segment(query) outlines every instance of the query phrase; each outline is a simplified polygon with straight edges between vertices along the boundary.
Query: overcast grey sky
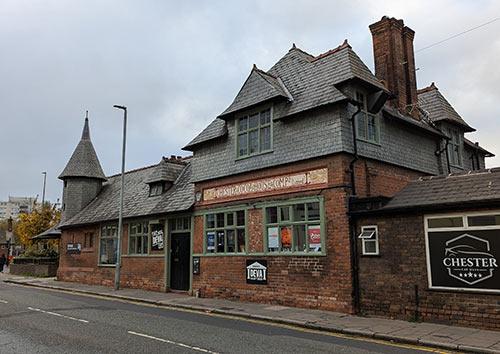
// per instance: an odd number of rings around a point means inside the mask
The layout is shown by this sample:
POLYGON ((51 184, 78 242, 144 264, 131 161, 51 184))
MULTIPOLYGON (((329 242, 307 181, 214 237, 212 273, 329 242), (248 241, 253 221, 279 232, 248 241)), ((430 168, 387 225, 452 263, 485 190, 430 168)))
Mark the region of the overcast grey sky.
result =
MULTIPOLYGON (((187 154, 179 149, 229 105, 249 73, 253 63, 265 70, 285 54, 294 42, 302 49, 315 55, 336 47, 346 38, 367 65, 373 69, 372 43, 368 25, 387 15, 401 18, 416 32, 415 50, 500 16, 500 1, 341 1, 269 1, 105 1, 101 0, 69 1, 1 0, 0 8, 0 201, 9 195, 24 196, 42 195, 42 171, 48 171, 47 197, 53 201, 61 195, 62 185, 56 176, 61 172, 80 138, 85 111, 89 109, 91 136, 105 173, 109 175, 120 171, 122 113, 111 108, 115 103, 129 106, 129 131, 127 151, 127 169, 157 163, 162 155, 187 154)), ((467 122, 479 131, 467 136, 499 156, 500 76, 500 20, 489 25, 435 47, 416 54, 418 86, 423 88, 433 81, 467 122)), ((500 165, 500 156, 488 160, 488 167, 500 165)))

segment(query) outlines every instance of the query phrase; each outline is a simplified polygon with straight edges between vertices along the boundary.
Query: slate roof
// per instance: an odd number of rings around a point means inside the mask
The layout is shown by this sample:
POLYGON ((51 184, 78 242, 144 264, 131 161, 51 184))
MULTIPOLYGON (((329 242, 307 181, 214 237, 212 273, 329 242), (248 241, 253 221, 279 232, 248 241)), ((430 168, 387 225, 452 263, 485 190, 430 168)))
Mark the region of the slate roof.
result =
POLYGON ((185 167, 185 163, 183 163, 178 160, 170 160, 164 157, 163 156, 160 162, 153 170, 150 175, 146 178, 145 183, 164 182, 174 182, 185 167))
POLYGON ((33 240, 42 240, 55 239, 59 239, 61 236, 61 231, 58 227, 58 225, 55 226, 31 238, 33 240))
POLYGON ((444 209, 447 207, 458 206, 463 207, 467 205, 475 206, 484 205, 490 203, 500 203, 500 168, 467 172, 442 176, 424 177, 411 182, 402 190, 393 197, 380 211, 411 210, 418 210, 439 208, 444 209))
POLYGON ((225 122, 219 118, 226 118, 237 111, 251 107, 258 103, 279 97, 285 98, 289 101, 274 119, 279 119, 314 108, 348 99, 336 86, 352 79, 359 79, 379 90, 387 90, 371 72, 353 50, 346 40, 344 43, 336 48, 315 57, 293 46, 267 73, 254 68, 235 99, 227 109, 193 140, 184 147, 185 150, 190 150, 197 145, 225 136, 227 132, 225 122))
POLYGON ((475 143, 471 141, 466 138, 464 138, 464 144, 465 146, 473 149, 477 149, 479 152, 483 154, 487 157, 493 157, 496 156, 492 153, 483 148, 477 143, 475 143))
POLYGON ((429 119, 434 122, 443 121, 447 121, 462 126, 466 132, 471 132, 476 130, 467 124, 440 92, 433 82, 429 87, 424 88, 417 91, 418 97, 418 105, 429 114, 429 119))
POLYGON ((105 176, 94 148, 90 138, 89 125, 88 117, 85 121, 81 139, 74 151, 66 166, 58 178, 63 179, 70 177, 80 177, 95 178, 103 180, 107 180, 105 176))
MULTIPOLYGON (((191 165, 187 163, 169 190, 158 196, 149 197, 149 185, 145 182, 158 166, 158 165, 151 166, 127 172, 125 175, 125 188, 123 218, 127 218, 184 211, 189 210, 194 203, 194 186, 191 182, 191 165)), ((103 186, 99 195, 77 214, 59 225, 60 228, 79 225, 89 224, 118 219, 120 183, 120 175, 110 176, 103 186)))
POLYGON ((289 95, 286 90, 276 77, 260 70, 254 65, 253 69, 230 106, 219 116, 222 117, 257 104, 279 97, 290 99, 289 95))
POLYGON ((398 120, 398 121, 428 132, 443 137, 445 136, 441 131, 435 128, 431 125, 422 120, 417 120, 409 116, 401 114, 399 110, 386 104, 383 108, 382 111, 385 117, 387 117, 398 120))

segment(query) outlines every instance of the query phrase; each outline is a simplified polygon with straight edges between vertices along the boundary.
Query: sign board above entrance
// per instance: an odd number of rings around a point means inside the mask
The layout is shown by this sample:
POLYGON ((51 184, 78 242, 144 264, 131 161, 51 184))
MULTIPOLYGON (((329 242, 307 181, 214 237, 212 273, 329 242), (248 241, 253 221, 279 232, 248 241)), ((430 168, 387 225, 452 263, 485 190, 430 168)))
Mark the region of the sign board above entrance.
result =
POLYGON ((328 182, 328 168, 322 168, 298 173, 277 176, 253 180, 249 181, 210 188, 203 191, 203 201, 209 203, 232 199, 245 198, 271 194, 291 192, 306 189, 310 189, 325 186, 328 182))

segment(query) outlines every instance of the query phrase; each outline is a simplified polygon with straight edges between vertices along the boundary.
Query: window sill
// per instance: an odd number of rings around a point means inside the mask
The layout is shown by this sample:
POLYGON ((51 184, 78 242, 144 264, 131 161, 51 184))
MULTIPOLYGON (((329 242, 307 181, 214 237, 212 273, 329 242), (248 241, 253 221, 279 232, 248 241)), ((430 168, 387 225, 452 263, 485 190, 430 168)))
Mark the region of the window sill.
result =
POLYGON ((161 258, 159 257, 163 258, 164 256, 164 254, 129 254, 125 255, 122 255, 122 258, 161 258))
POLYGON ((262 152, 256 153, 250 155, 240 156, 242 157, 238 157, 234 160, 237 161, 244 160, 250 158, 267 154, 273 153, 274 152, 273 148, 272 150, 267 150, 262 152))
POLYGON ((204 253, 200 254, 193 254, 193 256, 200 257, 218 257, 216 256, 223 257, 230 257, 245 256, 249 256, 249 254, 247 253, 204 253))
POLYGON ((372 141, 366 139, 360 138, 355 138, 359 141, 369 144, 380 147, 383 145, 380 142, 372 141))
POLYGON ((380 258, 382 256, 378 253, 374 254, 376 253, 372 254, 361 254, 362 257, 368 257, 368 258, 372 257, 376 258, 380 258))
POLYGON ((109 268, 116 268, 116 264, 98 264, 98 267, 109 268))

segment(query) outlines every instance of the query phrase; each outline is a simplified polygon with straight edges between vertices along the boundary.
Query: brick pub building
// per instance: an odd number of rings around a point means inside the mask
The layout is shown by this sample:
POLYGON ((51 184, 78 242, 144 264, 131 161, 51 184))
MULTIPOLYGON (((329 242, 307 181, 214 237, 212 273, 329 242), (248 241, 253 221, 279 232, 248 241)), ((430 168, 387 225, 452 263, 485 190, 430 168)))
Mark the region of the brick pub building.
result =
MULTIPOLYGON (((422 307, 411 313, 415 300, 396 287, 402 280, 389 269, 393 260, 402 263, 393 247, 407 245, 394 228, 382 234, 383 227, 395 216, 381 211, 421 177, 484 169, 489 152, 464 137, 465 133, 475 131, 453 108, 434 84, 417 91, 413 45, 414 32, 400 20, 384 17, 371 26, 375 64, 374 76, 346 41, 335 49, 316 56, 307 53, 294 45, 270 70, 264 71, 254 67, 230 106, 184 148, 194 155, 187 159, 163 159, 158 165, 130 172, 126 175, 125 230, 123 237, 122 283, 126 286, 162 290, 186 290, 200 297, 217 297, 330 310, 351 313, 356 312, 405 318, 418 314, 421 318, 461 323, 459 317, 435 317, 432 311, 441 305, 422 307), (400 299, 398 307, 387 304, 381 283, 386 283, 400 299), (380 269, 375 285, 370 282, 374 269, 380 269), (157 247, 160 233, 162 248, 157 247)), ((111 285, 114 264, 118 194, 118 177, 104 177, 95 153, 77 154, 78 146, 74 153, 87 159, 72 158, 60 178, 64 180, 64 219, 60 226, 62 230, 60 279, 111 285), (80 251, 68 252, 80 244, 84 245, 80 251)), ((498 314, 498 295, 479 300, 475 312, 498 314)), ((425 268, 426 259, 424 238, 410 246, 418 248, 413 261, 425 268)), ((424 214, 411 215, 416 237, 424 235, 424 214)), ((412 294, 429 290, 419 277, 418 285, 410 280, 412 294)), ((405 217, 397 220, 398 226, 405 225, 405 217)), ((476 299, 484 295, 473 292, 470 297, 476 299)), ((84 130, 85 144, 91 144, 84 130)), ((447 295, 439 295, 445 304, 447 295)), ((489 327, 484 319, 479 325, 489 327)), ((448 194, 461 192, 453 189, 448 194)))

